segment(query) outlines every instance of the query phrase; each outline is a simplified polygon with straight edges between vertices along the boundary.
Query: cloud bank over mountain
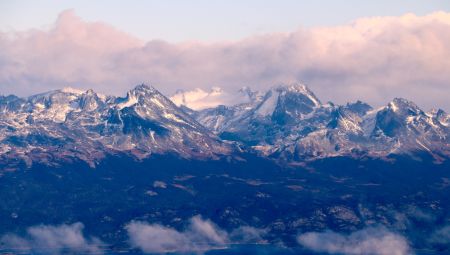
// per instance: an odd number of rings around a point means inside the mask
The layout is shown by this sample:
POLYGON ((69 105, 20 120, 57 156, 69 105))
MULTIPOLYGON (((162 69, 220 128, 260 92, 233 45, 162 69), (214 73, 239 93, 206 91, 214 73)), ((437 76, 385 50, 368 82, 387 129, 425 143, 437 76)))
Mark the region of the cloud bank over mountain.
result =
POLYGON ((146 82, 153 84, 167 94, 172 94, 178 89, 190 90, 200 88, 207 91, 215 85, 227 91, 236 91, 244 85, 260 91, 281 82, 302 81, 309 85, 321 98, 342 103, 348 100, 362 99, 374 105, 381 105, 397 96, 406 97, 426 108, 436 105, 449 110, 450 75, 450 13, 438 12, 423 16, 408 14, 398 17, 376 17, 359 19, 350 24, 336 27, 300 28, 292 33, 278 33, 256 36, 237 41, 226 41, 213 43, 191 42, 173 44, 158 40, 145 42, 103 23, 84 21, 71 10, 62 12, 54 25, 48 30, 36 30, 17 32, 0 32, 0 93, 5 94, 13 93, 23 95, 69 86, 86 89, 91 87, 101 92, 121 94, 136 84, 146 82))
POLYGON ((251 102, 252 91, 248 88, 243 88, 238 91, 224 91, 220 88, 214 86, 209 92, 199 88, 188 91, 179 90, 173 95, 170 98, 175 104, 179 106, 183 105, 195 110, 198 110, 215 107, 219 105, 227 105, 227 106, 251 102))

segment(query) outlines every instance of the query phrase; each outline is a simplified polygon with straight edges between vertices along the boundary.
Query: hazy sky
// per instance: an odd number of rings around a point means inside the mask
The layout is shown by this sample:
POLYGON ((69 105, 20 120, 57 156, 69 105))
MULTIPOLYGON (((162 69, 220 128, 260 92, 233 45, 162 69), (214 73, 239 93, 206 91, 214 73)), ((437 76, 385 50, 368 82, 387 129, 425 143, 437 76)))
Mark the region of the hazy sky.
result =
POLYGON ((160 39, 172 42, 191 40, 211 41, 234 40, 257 34, 272 32, 290 32, 301 27, 341 25, 361 17, 376 16, 398 16, 409 12, 421 15, 436 11, 450 11, 450 0, 379 0, 375 1, 347 0, 318 0, 310 1, 288 0, 274 1, 256 0, 234 1, 202 0, 151 0, 143 1, 103 0, 78 0, 74 1, 60 0, 1 0, 0 5, 0 30, 4 31, 34 28, 46 28, 53 24, 60 12, 67 9, 74 9, 77 15, 87 21, 100 21, 110 24, 119 29, 145 40, 160 39))
POLYGON ((179 89, 189 90, 199 88, 207 90, 214 86, 220 87, 227 91, 236 91, 244 85, 257 90, 263 90, 280 83, 298 81, 306 83, 323 102, 330 101, 341 103, 360 99, 376 106, 384 105, 396 97, 404 97, 417 103, 426 109, 437 107, 450 111, 450 1, 439 0, 369 1, 302 1, 156 1, 41 1, 1 0, 0 8, 0 94, 15 94, 23 96, 68 86, 85 89, 91 88, 106 94, 124 95, 127 90, 142 82, 151 84, 168 95, 179 89))

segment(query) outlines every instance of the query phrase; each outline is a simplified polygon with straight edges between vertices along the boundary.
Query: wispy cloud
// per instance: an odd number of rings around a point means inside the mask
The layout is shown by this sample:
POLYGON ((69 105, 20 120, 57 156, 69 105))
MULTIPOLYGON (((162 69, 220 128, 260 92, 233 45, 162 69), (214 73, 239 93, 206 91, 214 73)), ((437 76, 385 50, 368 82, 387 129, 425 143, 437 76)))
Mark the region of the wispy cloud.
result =
POLYGON ((151 224, 144 222, 131 222, 126 227, 129 237, 129 241, 132 247, 141 249, 143 252, 154 253, 181 252, 201 252, 213 249, 223 248, 232 242, 245 242, 252 241, 254 242, 261 241, 264 231, 247 226, 236 229, 231 234, 221 229, 211 221, 203 219, 199 216, 191 218, 186 229, 179 231, 175 229, 157 224, 151 224))
POLYGON ((104 245, 98 238, 88 238, 83 235, 83 231, 84 225, 81 223, 75 223, 71 225, 66 225, 66 224, 55 226, 42 225, 28 228, 25 235, 21 236, 13 234, 7 234, 1 237, 0 241, 5 249, 11 249, 17 251, 25 251, 40 254, 64 254, 70 253, 97 254, 102 254, 101 246, 104 245))
POLYGON ((450 225, 447 225, 436 230, 432 233, 429 239, 429 242, 433 243, 431 244, 446 245, 450 245, 450 225))
POLYGON ((406 239, 401 235, 391 232, 384 228, 378 227, 380 228, 368 228, 351 233, 347 235, 330 231, 322 232, 310 232, 299 235, 297 239, 300 244, 307 248, 316 252, 323 252, 331 254, 337 254, 360 255, 364 254, 381 255, 403 255, 410 254, 410 248, 406 239))
POLYGON ((280 82, 299 80, 309 84, 323 101, 332 99, 341 102, 357 99, 362 99, 374 104, 383 104, 397 96, 407 97, 425 106, 450 107, 447 96, 450 92, 450 13, 438 12, 423 16, 411 14, 397 17, 384 17, 364 18, 343 26, 300 29, 291 33, 277 33, 251 37, 240 41, 209 43, 194 42, 174 44, 156 40, 144 42, 103 23, 85 22, 75 15, 73 11, 65 11, 60 15, 53 28, 47 31, 37 30, 15 33, 0 33, 0 93, 18 93, 22 95, 62 87, 67 85, 84 88, 92 87, 101 92, 120 94, 132 86, 143 81, 153 83, 164 92, 170 94, 180 88, 187 89, 201 88, 205 90, 215 86, 234 91, 245 85, 258 89, 266 88, 280 82))

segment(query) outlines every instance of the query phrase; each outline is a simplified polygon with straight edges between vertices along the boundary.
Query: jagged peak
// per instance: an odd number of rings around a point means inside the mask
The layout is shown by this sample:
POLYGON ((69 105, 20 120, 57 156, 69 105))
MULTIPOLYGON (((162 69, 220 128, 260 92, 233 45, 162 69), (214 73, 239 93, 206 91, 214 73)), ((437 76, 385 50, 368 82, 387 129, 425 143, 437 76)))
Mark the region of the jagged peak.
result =
POLYGON ((136 105, 144 106, 146 107, 151 105, 155 106, 159 108, 164 108, 168 107, 171 108, 178 107, 174 103, 155 88, 151 85, 141 84, 127 92, 127 96, 125 98, 119 97, 115 99, 116 104, 116 108, 121 109, 126 107, 130 107, 136 105))
POLYGON ((96 109, 99 105, 103 103, 102 100, 106 98, 104 97, 100 95, 100 96, 95 92, 91 89, 89 89, 84 92, 84 93, 80 95, 79 103, 81 108, 85 110, 89 110, 90 111, 96 109))
POLYGON ((416 104, 409 100, 404 98, 395 98, 389 103, 393 103, 399 105, 406 106, 410 107, 419 108, 416 104))
POLYGON ((129 91, 128 94, 132 94, 136 95, 141 94, 153 93, 157 92, 159 93, 153 86, 142 83, 143 84, 138 85, 129 91))
POLYGON ((302 115, 310 113, 315 109, 320 107, 321 103, 314 94, 314 93, 307 88, 306 85, 299 83, 291 83, 289 84, 282 84, 272 88, 266 92, 261 103, 257 107, 255 112, 259 115, 263 116, 267 116, 271 115, 273 120, 275 120, 280 123, 283 123, 288 120, 293 121, 302 115))
POLYGON ((357 113, 362 116, 363 115, 372 110, 373 110, 372 106, 371 106, 368 104, 359 100, 355 101, 357 102, 351 103, 347 103, 345 107, 347 109, 348 109, 353 112, 357 113))
POLYGON ((117 106, 120 108, 128 107, 137 103, 138 103, 141 97, 148 97, 156 93, 159 93, 153 86, 142 83, 142 84, 136 86, 132 89, 127 92, 127 94, 125 98, 118 98, 119 103, 121 101, 117 106))
POLYGON ((89 95, 95 95, 96 94, 93 89, 89 89, 87 90, 82 94, 89 95))
POLYGON ((414 103, 413 102, 403 98, 395 98, 387 105, 387 109, 397 113, 405 113, 408 115, 413 115, 424 114, 424 112, 414 103))
POLYGON ((355 101, 357 102, 350 102, 346 103, 347 106, 356 105, 365 105, 370 107, 370 105, 360 100, 355 101))
POLYGON ((445 126, 449 126, 450 124, 450 115, 443 110, 442 109, 438 109, 436 113, 432 116, 435 116, 438 121, 443 125, 445 126))
POLYGON ((444 110, 440 109, 437 110, 435 115, 439 116, 443 116, 441 115, 446 116, 448 115, 444 110))
POLYGON ((277 85, 276 88, 277 90, 284 91, 286 90, 289 91, 303 93, 310 93, 311 91, 305 84, 296 82, 291 82, 293 83, 282 83, 277 85))
POLYGON ((290 92, 304 95, 310 99, 316 106, 320 106, 321 104, 320 100, 316 97, 314 93, 310 90, 308 86, 302 83, 297 82, 293 82, 293 83, 280 84, 274 88, 274 90, 280 93, 290 92))

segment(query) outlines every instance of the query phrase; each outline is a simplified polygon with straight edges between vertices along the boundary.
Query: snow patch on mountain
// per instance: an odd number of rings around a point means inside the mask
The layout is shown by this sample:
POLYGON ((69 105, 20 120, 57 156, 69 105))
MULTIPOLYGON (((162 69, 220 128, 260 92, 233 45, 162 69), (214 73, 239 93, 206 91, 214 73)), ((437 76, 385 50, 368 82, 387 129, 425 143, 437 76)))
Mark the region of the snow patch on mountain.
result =
POLYGON ((263 102, 257 107, 256 112, 258 115, 265 116, 271 115, 274 111, 277 105, 278 99, 278 93, 276 93, 276 94, 271 91, 265 95, 263 102))

